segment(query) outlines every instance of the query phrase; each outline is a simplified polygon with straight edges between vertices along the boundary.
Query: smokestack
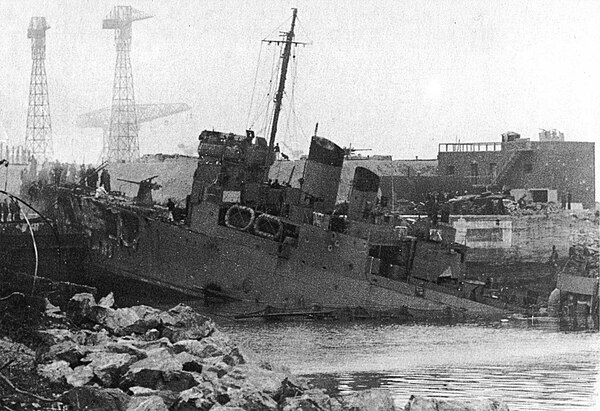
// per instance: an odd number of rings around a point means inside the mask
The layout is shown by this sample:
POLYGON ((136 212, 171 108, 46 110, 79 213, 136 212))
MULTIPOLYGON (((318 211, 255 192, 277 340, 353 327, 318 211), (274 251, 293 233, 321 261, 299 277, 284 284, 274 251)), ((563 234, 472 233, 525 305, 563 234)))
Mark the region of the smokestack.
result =
POLYGON ((348 200, 349 204, 348 215, 348 219, 356 221, 366 221, 375 203, 379 187, 380 177, 369 169, 362 167, 356 167, 351 190, 348 200))
POLYGON ((335 206, 344 157, 344 150, 334 143, 324 138, 313 136, 311 142, 308 158, 305 165, 302 188, 304 195, 305 202, 313 204, 313 210, 325 214, 331 214, 335 206))

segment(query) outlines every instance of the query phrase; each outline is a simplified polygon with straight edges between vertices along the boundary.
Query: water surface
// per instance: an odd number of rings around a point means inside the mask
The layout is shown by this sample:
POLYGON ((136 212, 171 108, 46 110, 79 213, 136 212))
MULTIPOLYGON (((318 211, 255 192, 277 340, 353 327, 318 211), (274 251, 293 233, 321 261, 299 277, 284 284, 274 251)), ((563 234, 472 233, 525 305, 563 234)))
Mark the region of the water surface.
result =
POLYGON ((411 395, 428 395, 446 398, 494 397, 505 400, 511 410, 570 410, 599 409, 600 337, 598 333, 557 331, 555 324, 535 327, 514 324, 437 326, 360 323, 329 323, 325 322, 277 323, 251 322, 222 326, 234 339, 276 365, 285 365, 294 373, 307 376, 318 386, 327 389, 330 393, 342 395, 369 388, 386 388, 392 391, 397 405, 403 407, 411 395))

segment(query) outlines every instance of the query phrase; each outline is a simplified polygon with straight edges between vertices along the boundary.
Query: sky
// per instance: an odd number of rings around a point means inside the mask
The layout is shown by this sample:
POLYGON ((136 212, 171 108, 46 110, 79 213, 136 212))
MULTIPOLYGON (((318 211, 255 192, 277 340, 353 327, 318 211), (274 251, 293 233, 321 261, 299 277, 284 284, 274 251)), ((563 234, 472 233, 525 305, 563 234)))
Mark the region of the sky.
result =
MULTIPOLYGON (((261 104, 272 99, 267 94, 270 68, 279 51, 260 40, 277 38, 278 31, 289 30, 292 6, 298 8, 297 40, 311 45, 296 48, 286 91, 279 138, 285 149, 306 151, 317 122, 320 134, 343 146, 372 149, 368 154, 386 154, 398 159, 436 157, 439 142, 499 141, 502 133, 511 130, 537 141, 539 129, 559 129, 568 141, 595 141, 600 133, 600 2, 591 0, 499 1, 344 0, 314 1, 263 0, 241 1, 216 0, 134 0, 124 3, 155 17, 134 23, 131 57, 137 103, 188 103, 192 111, 140 125, 140 148, 142 153, 170 153, 196 147, 198 134, 206 128, 241 134, 251 125, 258 131, 261 104)), ((115 58, 114 32, 102 29, 102 20, 117 3, 101 0, 0 0, 0 48, 6 55, 0 62, 0 119, 12 144, 24 144, 31 63, 30 40, 25 36, 31 16, 45 16, 48 22, 46 66, 55 152, 58 159, 97 162, 103 142, 101 129, 79 129, 75 124, 78 115, 111 105, 115 58)))

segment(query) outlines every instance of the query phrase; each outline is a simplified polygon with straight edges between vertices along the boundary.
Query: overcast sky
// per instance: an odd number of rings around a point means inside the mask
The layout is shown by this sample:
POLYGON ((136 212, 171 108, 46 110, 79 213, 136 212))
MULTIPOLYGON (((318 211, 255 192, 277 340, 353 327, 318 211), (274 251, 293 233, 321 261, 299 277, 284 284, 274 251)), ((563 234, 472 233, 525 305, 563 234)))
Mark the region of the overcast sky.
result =
MULTIPOLYGON (((276 38, 277 30, 289 30, 291 7, 298 7, 297 40, 313 43, 296 51, 293 121, 281 119, 281 143, 306 150, 317 121, 320 134, 343 146, 371 148, 373 154, 390 154, 396 158, 435 158, 439 142, 499 141, 502 132, 510 130, 536 140, 539 128, 562 130, 569 141, 595 141, 600 131, 600 1, 554 1, 384 1, 290 1, 286 0, 244 1, 207 0, 185 1, 148 0, 124 2, 155 17, 133 23, 132 62, 137 103, 186 102, 193 108, 190 113, 141 125, 140 138, 141 152, 176 152, 178 143, 196 147, 198 133, 204 129, 241 133, 248 127, 248 115, 259 57, 270 64, 275 46, 260 45, 263 38, 276 38)), ((115 52, 112 30, 102 30, 102 20, 116 3, 100 0, 44 1, 0 0, 0 46, 5 56, 0 63, 0 118, 12 143, 24 143, 31 59, 30 40, 25 36, 31 16, 45 16, 51 28, 47 33, 47 70, 55 151, 60 158, 97 161, 101 148, 102 130, 75 128, 76 115, 111 105, 115 52)), ((265 99, 267 79, 259 77, 253 101, 265 99)))

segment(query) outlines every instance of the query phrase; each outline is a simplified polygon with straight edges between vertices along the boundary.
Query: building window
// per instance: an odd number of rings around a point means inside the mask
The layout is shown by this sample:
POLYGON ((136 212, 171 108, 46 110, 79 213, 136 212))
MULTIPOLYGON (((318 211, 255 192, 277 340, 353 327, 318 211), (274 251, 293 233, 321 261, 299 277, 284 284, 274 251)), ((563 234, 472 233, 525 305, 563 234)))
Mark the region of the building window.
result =
POLYGON ((450 165, 446 167, 446 175, 454 175, 455 173, 455 166, 451 165, 450 165))
POLYGON ((531 163, 525 163, 524 166, 524 172, 527 173, 531 173, 533 170, 533 164, 531 163))

